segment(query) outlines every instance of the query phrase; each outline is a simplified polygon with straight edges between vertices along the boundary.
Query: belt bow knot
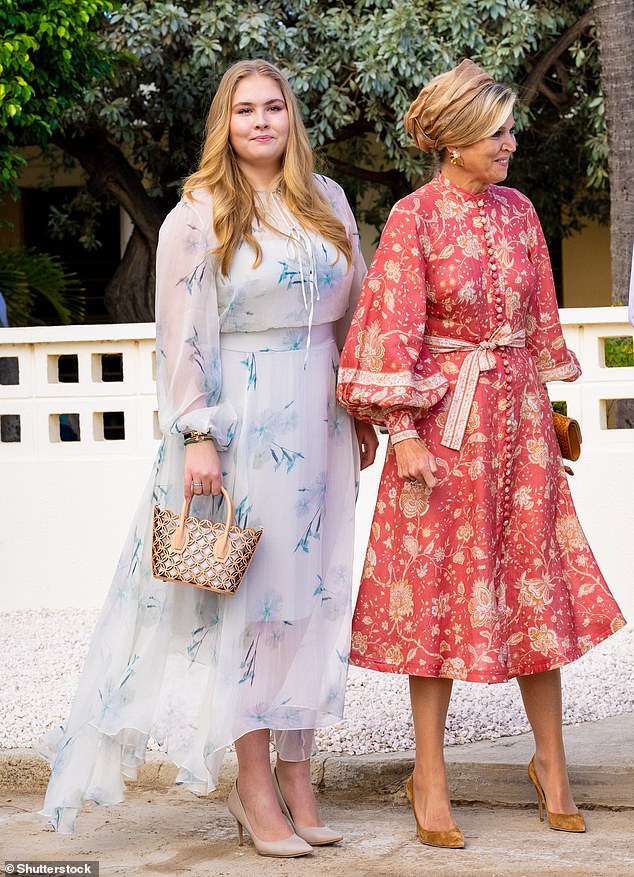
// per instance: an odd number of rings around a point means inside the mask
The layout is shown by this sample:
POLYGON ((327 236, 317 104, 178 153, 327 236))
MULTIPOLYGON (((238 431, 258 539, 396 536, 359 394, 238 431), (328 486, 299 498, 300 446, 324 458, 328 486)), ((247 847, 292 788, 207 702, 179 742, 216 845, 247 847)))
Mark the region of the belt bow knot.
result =
POLYGON ((435 354, 463 351, 467 353, 460 368, 456 385, 453 394, 441 442, 443 446, 456 450, 460 449, 463 440, 477 385, 481 372, 493 369, 497 363, 493 351, 501 347, 525 347, 526 335, 524 329, 513 332, 509 323, 505 322, 496 328, 489 338, 478 342, 471 342, 447 336, 434 335, 426 336, 425 341, 430 353, 435 354))

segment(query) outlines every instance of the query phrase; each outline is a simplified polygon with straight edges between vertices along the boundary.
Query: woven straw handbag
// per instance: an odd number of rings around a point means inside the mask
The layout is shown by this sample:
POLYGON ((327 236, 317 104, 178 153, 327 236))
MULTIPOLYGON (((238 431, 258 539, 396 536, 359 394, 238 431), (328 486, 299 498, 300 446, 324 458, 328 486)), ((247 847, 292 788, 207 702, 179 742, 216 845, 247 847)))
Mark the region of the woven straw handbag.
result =
POLYGON ((581 451, 581 444, 582 440, 581 431, 579 423, 575 420, 559 413, 553 411, 553 422, 555 431, 563 458, 568 460, 575 461, 579 458, 581 451))
POLYGON ((191 501, 185 500, 180 515, 154 506, 152 545, 152 573, 155 578, 194 586, 202 589, 225 594, 235 593, 247 570, 262 535, 263 531, 233 525, 234 505, 228 493, 222 488, 226 506, 226 518, 224 524, 195 518, 189 516, 191 501))

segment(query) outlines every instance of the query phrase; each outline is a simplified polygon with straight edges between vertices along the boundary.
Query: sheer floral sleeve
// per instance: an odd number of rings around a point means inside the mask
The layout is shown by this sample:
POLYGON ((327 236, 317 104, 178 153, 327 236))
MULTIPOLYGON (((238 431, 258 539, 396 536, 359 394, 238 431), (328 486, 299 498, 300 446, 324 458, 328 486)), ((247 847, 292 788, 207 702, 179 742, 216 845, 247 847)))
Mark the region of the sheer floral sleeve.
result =
POLYGON ((356 418, 388 427, 393 441, 417 435, 414 421, 439 401, 446 392, 448 384, 425 345, 424 340, 426 309, 425 258, 422 241, 422 218, 414 212, 397 204, 386 223, 377 252, 370 267, 342 354, 339 373, 338 396, 340 404, 356 418))
POLYGON ((345 314, 336 322, 335 329, 338 346, 341 351, 345 340, 360 296, 363 283, 367 273, 367 268, 362 254, 358 229, 355 218, 344 191, 339 184, 326 178, 317 177, 327 188, 327 195, 334 213, 345 226, 352 248, 352 263, 351 268, 352 276, 347 309, 345 314))
POLYGON ((156 267, 157 386, 160 427, 165 434, 199 430, 210 433, 221 450, 229 446, 235 430, 236 416, 232 406, 223 398, 219 343, 219 323, 215 284, 208 240, 199 205, 184 199, 168 215, 160 229, 156 267))
POLYGON ((559 318, 557 301, 548 249, 538 216, 532 204, 525 199, 528 203, 527 224, 527 246, 529 258, 537 276, 537 289, 529 304, 526 323, 527 347, 536 361, 538 372, 542 383, 555 380, 574 381, 581 375, 581 369, 575 354, 567 348, 563 335, 559 318))

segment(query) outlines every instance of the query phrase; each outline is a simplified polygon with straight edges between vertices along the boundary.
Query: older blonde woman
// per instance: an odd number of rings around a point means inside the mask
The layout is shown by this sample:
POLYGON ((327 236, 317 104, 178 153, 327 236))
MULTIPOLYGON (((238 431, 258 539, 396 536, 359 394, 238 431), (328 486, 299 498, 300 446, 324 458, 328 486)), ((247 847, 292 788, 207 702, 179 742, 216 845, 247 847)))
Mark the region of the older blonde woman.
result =
POLYGON ((89 654, 75 703, 55 760, 43 811, 57 830, 70 831, 78 807, 86 797, 105 803, 121 800, 122 775, 129 776, 144 759, 147 739, 152 734, 180 767, 178 781, 200 794, 214 789, 226 747, 235 744, 240 774, 228 800, 241 836, 246 826, 259 854, 275 856, 304 856, 313 846, 337 842, 342 834, 322 824, 309 780, 313 729, 341 720, 349 651, 354 508, 360 450, 362 467, 372 461, 377 442, 372 426, 354 423, 336 403, 337 337, 344 338, 365 272, 354 219, 342 189, 330 179, 313 175, 312 153, 291 89, 279 70, 265 61, 242 61, 226 72, 211 105, 200 167, 185 183, 183 198, 161 228, 157 260, 157 378, 162 441, 151 482, 125 548, 89 654), (150 572, 151 505, 180 509, 184 497, 195 497, 191 512, 200 518, 224 518, 218 496, 223 485, 232 495, 240 525, 265 528, 261 543, 237 594, 227 597, 155 580, 150 572), (274 777, 271 772, 269 754, 271 736, 278 750, 274 777))
POLYGON ((553 829, 584 831, 584 820, 574 804, 568 780, 562 734, 560 669, 625 624, 601 575, 575 514, 552 424, 552 413, 544 382, 575 379, 581 371, 562 336, 547 249, 533 204, 520 192, 502 186, 515 148, 512 92, 468 60, 427 84, 406 114, 405 125, 419 149, 437 154, 441 171, 429 183, 394 205, 368 275, 341 359, 339 400, 352 415, 388 427, 390 437, 354 620, 351 660, 359 666, 409 675, 416 744, 415 769, 407 784, 421 842, 436 846, 463 847, 465 838, 452 817, 443 754, 443 736, 453 679, 493 683, 517 678, 537 747, 528 771, 553 829))

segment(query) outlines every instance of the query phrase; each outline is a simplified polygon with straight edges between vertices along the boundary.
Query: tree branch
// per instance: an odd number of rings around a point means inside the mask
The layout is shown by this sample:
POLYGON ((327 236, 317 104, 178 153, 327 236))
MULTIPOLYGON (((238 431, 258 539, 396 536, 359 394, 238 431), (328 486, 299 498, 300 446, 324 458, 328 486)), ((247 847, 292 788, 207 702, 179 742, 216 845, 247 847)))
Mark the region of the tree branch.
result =
POLYGON ((88 185, 98 191, 112 196, 127 211, 139 232, 154 246, 159 228, 164 218, 164 213, 157 204, 147 193, 136 170, 131 166, 119 148, 108 141, 104 132, 94 129, 82 134, 55 132, 51 139, 54 144, 76 159, 88 175, 88 185))
MULTIPOLYGON (((544 80, 548 71, 589 25, 595 15, 593 9, 589 9, 562 35, 540 59, 532 70, 522 86, 521 95, 523 105, 529 107, 539 92, 545 92, 544 80)), ((552 101, 552 93, 547 95, 552 101)))
POLYGON ((400 184, 400 173, 393 171, 381 172, 355 166, 329 155, 327 159, 331 164, 344 173, 356 179, 359 179, 380 185, 384 185, 390 188, 400 184))
POLYGON ((363 122, 359 121, 355 123, 338 129, 334 131, 332 138, 330 138, 329 143, 340 143, 359 137, 363 137, 368 134, 373 132, 374 129, 369 125, 363 122))

